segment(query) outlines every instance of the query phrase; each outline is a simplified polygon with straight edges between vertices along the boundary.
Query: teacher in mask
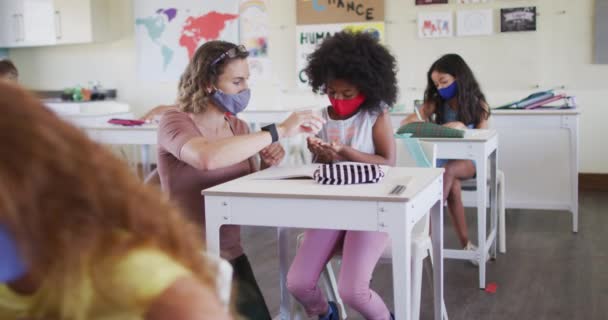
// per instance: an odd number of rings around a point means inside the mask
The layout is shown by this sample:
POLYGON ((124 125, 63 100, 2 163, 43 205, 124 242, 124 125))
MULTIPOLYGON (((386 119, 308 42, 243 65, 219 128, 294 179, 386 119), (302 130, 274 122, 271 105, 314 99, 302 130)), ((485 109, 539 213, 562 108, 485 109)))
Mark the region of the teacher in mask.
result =
MULTIPOLYGON (((249 174, 259 169, 255 158, 259 153, 262 167, 272 166, 280 163, 285 153, 278 140, 304 133, 317 133, 323 125, 323 120, 309 111, 292 113, 284 122, 263 127, 260 132, 250 132, 246 123, 234 116, 246 108, 250 97, 250 91, 248 87, 249 67, 247 60, 248 52, 245 47, 222 41, 210 41, 201 46, 195 53, 180 80, 176 110, 165 111, 160 121, 158 133, 158 168, 162 188, 192 221, 199 224, 203 233, 205 229, 205 211, 202 190, 249 174)), ((239 226, 227 225, 220 230, 220 242, 221 256, 230 261, 234 268, 238 295, 236 301, 237 312, 248 319, 271 319, 263 297, 256 282, 249 262, 242 248, 239 226)))

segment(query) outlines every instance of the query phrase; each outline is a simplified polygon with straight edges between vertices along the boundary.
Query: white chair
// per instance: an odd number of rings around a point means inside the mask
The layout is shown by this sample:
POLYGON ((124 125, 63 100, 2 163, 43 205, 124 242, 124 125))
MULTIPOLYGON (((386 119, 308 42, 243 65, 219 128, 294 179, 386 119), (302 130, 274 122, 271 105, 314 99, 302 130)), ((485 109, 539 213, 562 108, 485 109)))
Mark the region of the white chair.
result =
MULTIPOLYGON (((412 243, 411 278, 412 282, 411 287, 411 293, 412 319, 419 319, 420 311, 421 291, 423 262, 425 258, 430 257, 432 262, 432 244, 429 231, 430 227, 430 218, 428 213, 424 218, 413 227, 412 234, 412 243)), ((321 277, 328 299, 335 301, 340 308, 342 319, 346 319, 347 315, 344 305, 339 295, 334 273, 332 265, 330 260, 326 265, 321 277)), ((397 161, 396 166, 403 167, 413 167, 417 166, 416 160, 410 153, 408 149, 400 139, 396 139, 397 143, 397 161)), ((436 146, 431 143, 421 141, 420 144, 424 153, 429 161, 434 166, 436 159, 436 146)), ((392 263, 392 253, 390 243, 381 256, 380 263, 392 263)), ((444 320, 448 320, 447 311, 443 302, 442 312, 444 320)), ((292 312, 292 316, 298 316, 297 311, 298 305, 296 305, 292 312)), ((298 235, 298 247, 303 238, 303 234, 298 235)), ((340 262, 340 255, 334 257, 340 262)))
MULTIPOLYGON (((499 249, 501 253, 506 253, 506 224, 505 216, 506 212, 505 207, 505 179, 504 174, 501 170, 497 170, 497 193, 498 227, 498 239, 499 249)), ((476 192, 476 180, 474 177, 473 179, 462 180, 462 190, 464 191, 463 198, 468 197, 467 193, 472 193, 476 192)), ((495 257, 494 253, 491 254, 495 257)), ((475 199, 474 197, 471 198, 475 199)))
POLYGON ((231 264, 226 260, 220 257, 203 252, 203 256, 216 266, 217 270, 216 285, 218 295, 221 301, 226 308, 228 308, 230 304, 230 301, 232 285, 233 269, 231 264))

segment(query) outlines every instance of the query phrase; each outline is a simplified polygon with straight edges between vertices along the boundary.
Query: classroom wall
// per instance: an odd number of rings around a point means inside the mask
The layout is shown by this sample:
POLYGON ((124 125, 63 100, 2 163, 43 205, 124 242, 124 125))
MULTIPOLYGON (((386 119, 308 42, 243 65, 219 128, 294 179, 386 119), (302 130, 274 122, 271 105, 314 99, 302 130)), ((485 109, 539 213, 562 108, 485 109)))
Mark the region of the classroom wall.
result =
MULTIPOLYGON (((608 133, 605 123, 608 118, 608 87, 604 78, 608 65, 593 65, 594 0, 494 0, 484 4, 459 5, 453 0, 447 5, 415 6, 413 0, 386 0, 387 43, 399 62, 400 103, 411 110, 412 100, 421 98, 425 85, 425 74, 431 63, 442 54, 452 52, 460 53, 472 67, 491 105, 497 105, 521 98, 534 91, 550 88, 565 88, 566 93, 576 95, 582 109, 580 145, 581 149, 581 172, 608 173, 608 150, 602 140, 608 133), (538 30, 534 32, 501 34, 479 37, 457 37, 446 39, 417 39, 415 19, 418 11, 513 7, 537 5, 538 30)), ((153 106, 173 102, 176 94, 176 83, 151 83, 137 80, 132 1, 108 0, 112 2, 111 12, 122 33, 115 41, 94 44, 15 49, 10 50, 10 56, 18 65, 23 83, 33 89, 57 89, 98 80, 108 87, 118 89, 120 99, 130 103, 136 113, 141 114, 153 106)), ((300 107, 318 102, 308 91, 296 89, 295 80, 295 0, 270 0, 271 31, 269 53, 273 63, 273 80, 254 86, 253 108, 281 108, 300 107)), ((499 30, 498 10, 495 10, 495 30, 499 30)))

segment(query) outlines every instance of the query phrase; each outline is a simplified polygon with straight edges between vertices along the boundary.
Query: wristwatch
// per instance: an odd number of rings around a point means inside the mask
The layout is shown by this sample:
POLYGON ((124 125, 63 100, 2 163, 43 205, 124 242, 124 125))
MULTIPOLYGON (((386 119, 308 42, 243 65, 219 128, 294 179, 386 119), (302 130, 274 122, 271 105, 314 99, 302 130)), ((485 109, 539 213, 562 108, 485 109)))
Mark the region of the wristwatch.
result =
POLYGON ((262 127, 261 128, 262 131, 266 131, 270 133, 272 138, 272 143, 274 143, 278 141, 279 139, 279 137, 277 129, 276 124, 272 123, 274 124, 272 124, 262 127))

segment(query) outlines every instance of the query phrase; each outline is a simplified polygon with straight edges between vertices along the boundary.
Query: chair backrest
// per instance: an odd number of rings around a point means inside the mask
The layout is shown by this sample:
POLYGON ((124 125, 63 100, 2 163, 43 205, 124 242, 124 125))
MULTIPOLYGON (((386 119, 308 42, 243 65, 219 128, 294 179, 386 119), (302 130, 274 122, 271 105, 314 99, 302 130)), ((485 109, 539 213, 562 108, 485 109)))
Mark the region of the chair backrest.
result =
POLYGON ((220 257, 204 252, 203 251, 203 255, 213 264, 217 267, 216 285, 219 298, 226 308, 228 308, 230 304, 230 301, 232 285, 233 269, 231 264, 226 260, 220 257))
MULTIPOLYGON (((436 161, 436 145, 432 143, 418 140, 419 139, 396 137, 396 149, 397 153, 396 162, 396 166, 401 167, 420 167, 419 163, 420 163, 419 155, 415 154, 411 152, 417 152, 421 149, 431 167, 435 167, 436 161), (417 150, 416 141, 420 148, 417 150), (410 147, 407 146, 409 142, 410 147), (408 141, 405 139, 411 139, 408 141)), ((422 234, 429 235, 430 221, 429 213, 427 213, 424 218, 419 221, 414 227, 412 233, 413 235, 422 234)))
MULTIPOLYGON (((397 154, 396 161, 396 166, 401 167, 419 167, 416 159, 416 155, 412 154, 403 140, 406 139, 418 139, 412 138, 396 138, 396 150, 397 154)), ((430 167, 435 167, 436 159, 436 145, 432 143, 418 140, 418 142, 422 151, 431 165, 430 167)))

